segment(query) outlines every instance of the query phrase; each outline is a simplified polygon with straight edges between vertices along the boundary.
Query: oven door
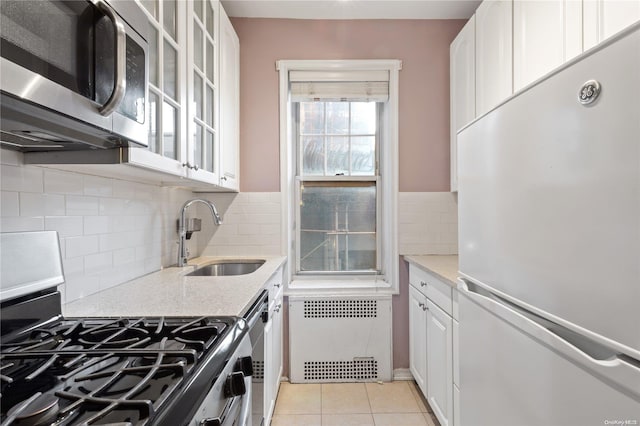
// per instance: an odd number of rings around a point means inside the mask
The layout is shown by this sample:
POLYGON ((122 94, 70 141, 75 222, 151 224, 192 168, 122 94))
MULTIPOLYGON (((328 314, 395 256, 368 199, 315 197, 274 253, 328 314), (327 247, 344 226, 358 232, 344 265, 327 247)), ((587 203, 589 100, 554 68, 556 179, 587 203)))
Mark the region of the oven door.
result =
MULTIPOLYGON (((39 0, 1 0, 0 5, 0 29, 1 75, 2 90, 16 97, 66 115, 75 119, 115 133, 137 143, 146 145, 145 108, 146 99, 147 43, 107 2, 101 0, 83 1, 39 0)), ((128 2, 130 8, 138 8, 136 17, 143 13, 134 2, 128 2)))

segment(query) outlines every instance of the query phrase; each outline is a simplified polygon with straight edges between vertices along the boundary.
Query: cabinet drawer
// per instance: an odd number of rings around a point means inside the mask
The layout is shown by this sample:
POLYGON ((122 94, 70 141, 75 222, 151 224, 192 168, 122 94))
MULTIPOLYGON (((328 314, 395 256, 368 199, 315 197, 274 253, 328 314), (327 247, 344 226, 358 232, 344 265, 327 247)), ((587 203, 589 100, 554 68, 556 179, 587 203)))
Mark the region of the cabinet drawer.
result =
POLYGON ((430 273, 414 265, 410 264, 409 279, 411 285, 412 285, 430 299, 450 316, 453 314, 453 288, 448 284, 444 283, 441 279, 430 273))
POLYGON ((420 292, 427 297, 427 284, 429 280, 430 275, 425 271, 410 263, 409 268, 409 282, 420 292))
POLYGON ((282 299, 283 289, 283 268, 279 268, 269 279, 265 285, 265 289, 269 290, 268 291, 268 297, 270 309, 277 298, 282 299))

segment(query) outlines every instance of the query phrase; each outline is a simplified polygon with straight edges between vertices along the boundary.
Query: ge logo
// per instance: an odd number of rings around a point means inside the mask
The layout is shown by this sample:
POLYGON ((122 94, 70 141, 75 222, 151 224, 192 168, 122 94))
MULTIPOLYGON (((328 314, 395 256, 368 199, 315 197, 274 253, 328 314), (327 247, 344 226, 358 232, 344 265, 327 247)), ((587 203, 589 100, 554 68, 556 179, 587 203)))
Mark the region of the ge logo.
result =
POLYGON ((591 80, 584 83, 581 88, 579 92, 579 100, 581 104, 586 105, 593 103, 599 95, 601 88, 600 84, 595 80, 591 80))

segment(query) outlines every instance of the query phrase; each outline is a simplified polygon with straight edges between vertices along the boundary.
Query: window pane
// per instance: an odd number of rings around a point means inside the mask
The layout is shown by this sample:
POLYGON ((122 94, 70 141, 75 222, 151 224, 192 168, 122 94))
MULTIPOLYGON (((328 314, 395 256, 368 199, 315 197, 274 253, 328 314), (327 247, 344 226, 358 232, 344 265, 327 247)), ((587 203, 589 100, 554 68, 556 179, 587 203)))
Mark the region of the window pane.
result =
POLYGON ((163 136, 163 155, 169 158, 176 159, 177 133, 177 110, 166 102, 163 102, 162 122, 163 136))
POLYGON ((313 175, 324 175, 324 138, 315 136, 303 136, 301 141, 302 145, 302 165, 303 169, 301 174, 306 176, 313 175))
POLYGON ((372 135, 376 133, 376 102, 353 102, 351 105, 351 134, 367 134, 372 135))
POLYGON ((175 0, 163 0, 164 10, 163 9, 164 15, 164 27, 166 32, 176 41, 176 4, 175 0))
POLYGON ((164 43, 164 85, 163 89, 166 95, 170 96, 172 99, 176 100, 177 90, 177 75, 176 71, 177 65, 177 53, 170 43, 165 40, 164 43))
POLYGON ((349 138, 340 136, 341 137, 328 137, 327 152, 327 176, 336 175, 349 175, 349 138))
POLYGON ((351 175, 360 175, 371 176, 375 175, 375 136, 360 136, 360 137, 351 137, 351 175))
POLYGON ((327 126, 327 134, 347 134, 349 131, 349 102, 326 102, 327 126))
POLYGON ((202 96, 202 83, 203 85, 202 79, 197 72, 194 72, 194 93, 195 113, 196 117, 202 120, 202 109, 203 105, 202 96))
POLYGON ((158 71, 159 68, 158 63, 159 58, 158 45, 158 31, 151 25, 149 25, 150 32, 149 35, 149 82, 159 88, 158 71))
POLYGON ((203 51, 202 46, 203 34, 202 30, 199 25, 194 23, 194 62, 197 68, 202 71, 204 70, 203 65, 203 51))
POLYGON ((301 190, 300 225, 300 263, 297 268, 301 271, 320 271, 335 272, 358 271, 376 271, 376 190, 375 183, 312 183, 306 182, 301 190))
POLYGON ((300 130, 301 134, 324 134, 324 103, 320 102, 302 102, 299 109, 300 113, 300 130))

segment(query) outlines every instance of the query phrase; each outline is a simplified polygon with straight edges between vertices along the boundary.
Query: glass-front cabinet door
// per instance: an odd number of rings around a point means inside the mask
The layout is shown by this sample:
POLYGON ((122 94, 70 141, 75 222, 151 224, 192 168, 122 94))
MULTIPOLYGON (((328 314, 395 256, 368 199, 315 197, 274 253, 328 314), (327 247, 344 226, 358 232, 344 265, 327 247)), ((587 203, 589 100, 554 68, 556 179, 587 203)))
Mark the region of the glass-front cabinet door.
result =
POLYGON ((217 109, 219 92, 218 60, 219 56, 219 32, 218 28, 220 5, 218 0, 193 0, 188 2, 187 18, 188 26, 187 31, 189 35, 188 65, 188 137, 187 142, 188 176, 193 179, 214 184, 219 184, 219 161, 218 156, 219 148, 218 113, 217 109))
POLYGON ((146 13, 149 23, 149 74, 148 95, 149 99, 147 111, 148 117, 148 149, 130 149, 129 160, 145 167, 182 176, 186 176, 187 156, 183 141, 185 137, 187 90, 183 83, 186 70, 186 14, 187 2, 172 0, 137 0, 146 13))

